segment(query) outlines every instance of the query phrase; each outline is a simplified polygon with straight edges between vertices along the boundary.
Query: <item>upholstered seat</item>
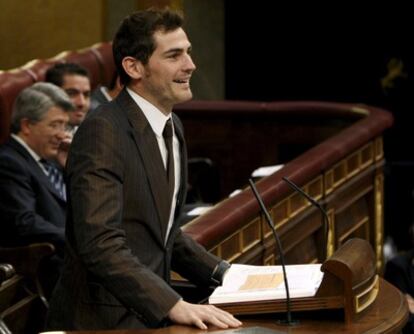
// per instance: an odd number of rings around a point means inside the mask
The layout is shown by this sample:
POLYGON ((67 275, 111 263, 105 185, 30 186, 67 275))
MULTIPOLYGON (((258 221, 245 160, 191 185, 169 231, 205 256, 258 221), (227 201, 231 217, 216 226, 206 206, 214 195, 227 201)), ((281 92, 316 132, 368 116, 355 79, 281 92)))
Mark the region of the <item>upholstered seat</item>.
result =
POLYGON ((33 60, 22 66, 16 69, 7 71, 0 71, 0 144, 5 142, 9 134, 10 118, 14 101, 20 91, 36 82, 44 80, 47 69, 57 63, 68 62, 73 62, 79 64, 88 70, 90 76, 92 90, 100 84, 109 85, 116 72, 114 62, 112 58, 112 46, 110 42, 105 42, 96 44, 91 47, 75 51, 65 51, 52 58, 46 59, 39 59, 33 60))
POLYGON ((9 129, 12 109, 14 101, 17 96, 21 90, 29 86, 35 82, 32 76, 26 71, 22 69, 16 69, 16 70, 0 72, 0 143, 4 142, 7 138, 9 133, 9 129))

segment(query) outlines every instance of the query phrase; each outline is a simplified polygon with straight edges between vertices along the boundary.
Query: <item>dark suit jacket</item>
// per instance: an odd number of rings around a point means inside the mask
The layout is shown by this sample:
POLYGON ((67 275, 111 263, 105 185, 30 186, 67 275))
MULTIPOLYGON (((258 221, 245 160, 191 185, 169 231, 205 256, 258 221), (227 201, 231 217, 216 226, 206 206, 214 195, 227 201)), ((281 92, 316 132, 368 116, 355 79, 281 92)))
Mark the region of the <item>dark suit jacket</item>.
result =
POLYGON ((104 104, 110 102, 101 90, 101 86, 99 86, 93 90, 91 94, 91 102, 90 111, 92 111, 96 109, 99 105, 104 104))
POLYGON ((37 242, 52 242, 57 250, 54 255, 42 261, 39 270, 39 277, 46 295, 49 296, 58 278, 63 262, 63 255, 65 238, 64 233, 66 217, 66 202, 61 197, 38 164, 21 144, 12 138, 0 148, 0 246, 7 247, 21 246, 37 242))
POLYGON ((0 148, 0 214, 1 220, 0 231, 0 246, 17 246, 37 242, 46 241, 51 242, 56 246, 58 251, 63 252, 66 202, 61 197, 40 167, 24 147, 12 138, 0 148))
MULTIPOLYGON (((156 138, 145 116, 127 92, 123 90, 115 100, 101 107, 84 121, 73 140, 69 154, 67 169, 69 195, 69 205, 67 227, 67 245, 64 270, 50 305, 49 328, 62 330, 81 329, 138 328, 161 326, 169 311, 181 297, 168 285, 171 268, 197 284, 210 284, 211 273, 220 260, 208 252, 183 233, 177 223, 173 225, 166 243, 165 236, 170 207, 167 180, 156 138)), ((174 114, 175 129, 181 145, 181 182, 179 191, 176 217, 185 200, 187 169, 186 151, 181 123, 174 114)))

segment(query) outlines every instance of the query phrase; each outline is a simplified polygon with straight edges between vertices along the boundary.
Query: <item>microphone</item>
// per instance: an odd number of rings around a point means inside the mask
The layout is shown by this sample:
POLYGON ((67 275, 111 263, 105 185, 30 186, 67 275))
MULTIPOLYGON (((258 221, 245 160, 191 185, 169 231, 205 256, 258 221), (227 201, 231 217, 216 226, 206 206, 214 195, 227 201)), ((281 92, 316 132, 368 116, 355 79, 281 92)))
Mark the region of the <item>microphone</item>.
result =
POLYGON ((250 177, 249 182, 250 186, 259 204, 261 210, 265 216, 267 222, 273 233, 277 246, 279 253, 280 260, 282 268, 284 282, 286 294, 286 299, 287 319, 277 321, 281 324, 287 325, 289 326, 298 324, 299 322, 295 320, 292 320, 291 309, 291 303, 289 291, 288 281, 286 272, 284 255, 280 240, 277 233, 273 222, 267 210, 259 193, 258 192, 252 179, 250 177))
POLYGON ((282 177, 283 180, 288 183, 290 187, 307 199, 311 204, 319 209, 322 214, 324 218, 324 242, 325 246, 323 255, 326 260, 327 257, 328 234, 329 226, 329 219, 328 215, 324 209, 320 204, 319 202, 314 199, 303 190, 297 185, 286 177, 282 177))

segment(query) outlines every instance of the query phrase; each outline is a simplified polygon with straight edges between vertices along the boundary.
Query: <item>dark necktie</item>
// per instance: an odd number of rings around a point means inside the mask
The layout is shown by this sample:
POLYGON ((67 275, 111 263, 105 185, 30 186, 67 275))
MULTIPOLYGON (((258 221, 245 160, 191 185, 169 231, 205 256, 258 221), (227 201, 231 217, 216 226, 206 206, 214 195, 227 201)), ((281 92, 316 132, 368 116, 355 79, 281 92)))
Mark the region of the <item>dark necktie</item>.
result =
POLYGON ((40 161, 44 167, 48 174, 49 181, 52 183, 54 187, 63 199, 66 200, 66 188, 61 171, 54 165, 46 160, 42 159, 40 161))
POLYGON ((170 195, 172 198, 174 191, 174 167, 173 146, 173 131, 171 117, 166 123, 166 124, 163 131, 163 135, 166 145, 168 153, 167 156, 167 176, 169 188, 170 195))

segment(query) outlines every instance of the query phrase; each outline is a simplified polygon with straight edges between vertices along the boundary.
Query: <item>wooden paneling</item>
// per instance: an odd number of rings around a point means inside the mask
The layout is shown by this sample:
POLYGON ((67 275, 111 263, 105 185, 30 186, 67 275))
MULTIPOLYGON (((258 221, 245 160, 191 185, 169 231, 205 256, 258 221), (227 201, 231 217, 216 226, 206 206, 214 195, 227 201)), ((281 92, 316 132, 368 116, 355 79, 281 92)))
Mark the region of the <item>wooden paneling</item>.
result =
POLYGON ((0 38, 3 52, 0 53, 0 69, 4 70, 19 66, 32 59, 48 58, 64 50, 71 50, 86 47, 103 40, 104 1, 87 1, 77 0, 55 1, 34 0, 26 1, 2 0, 0 14, 0 38))
MULTIPOLYGON (((298 194, 290 194, 276 203, 269 211, 281 236, 286 258, 289 263, 312 263, 323 261, 321 249, 328 247, 330 255, 349 238, 357 237, 374 241, 378 258, 378 269, 382 267, 381 254, 382 246, 377 244, 381 239, 382 224, 375 215, 376 211, 373 207, 378 190, 374 191, 374 186, 381 190, 382 184, 382 174, 381 167, 374 164, 373 153, 374 142, 370 142, 346 157, 334 166, 328 169, 327 174, 339 170, 337 178, 333 185, 329 184, 329 189, 324 189, 322 181, 327 177, 319 174, 303 186, 304 190, 314 198, 324 203, 329 213, 331 223, 330 227, 333 238, 328 245, 324 245, 324 239, 322 235, 323 218, 320 212, 310 205, 308 201, 298 194), (375 178, 377 185, 372 184, 375 178)), ((272 232, 261 214, 260 216, 233 233, 231 236, 220 242, 212 249, 214 253, 230 261, 239 262, 241 258, 254 249, 258 250, 263 253, 262 264, 269 264, 278 263, 279 254, 274 242, 272 232)))

